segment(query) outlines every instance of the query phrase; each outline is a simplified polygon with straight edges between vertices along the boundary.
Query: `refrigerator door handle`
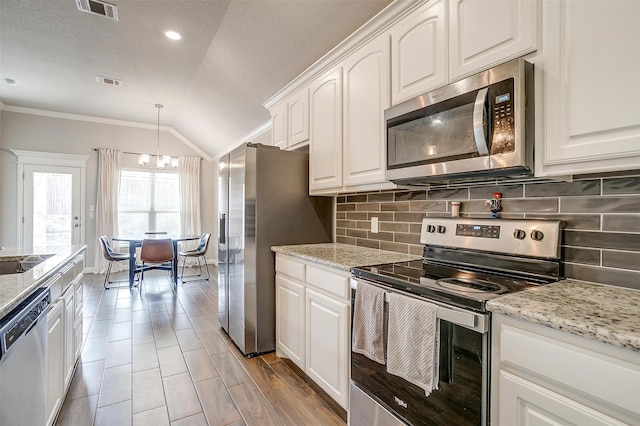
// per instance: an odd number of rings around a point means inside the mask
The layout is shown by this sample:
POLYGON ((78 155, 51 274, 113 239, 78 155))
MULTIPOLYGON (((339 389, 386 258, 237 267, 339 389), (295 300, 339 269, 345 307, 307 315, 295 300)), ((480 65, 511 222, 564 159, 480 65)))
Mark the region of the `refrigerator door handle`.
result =
POLYGON ((224 213, 220 215, 219 226, 219 244, 226 244, 226 213, 225 215, 224 213))

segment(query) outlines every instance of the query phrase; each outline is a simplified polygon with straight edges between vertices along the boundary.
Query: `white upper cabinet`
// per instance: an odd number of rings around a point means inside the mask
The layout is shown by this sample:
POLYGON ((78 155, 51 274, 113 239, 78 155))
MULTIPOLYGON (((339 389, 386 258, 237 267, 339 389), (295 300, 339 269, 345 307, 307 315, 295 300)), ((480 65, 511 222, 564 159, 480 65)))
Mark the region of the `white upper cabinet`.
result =
POLYGON ((291 147, 309 140, 309 89, 305 88, 292 97, 288 102, 288 146, 291 147))
POLYGON ((390 106, 390 92, 389 61, 390 43, 388 34, 384 34, 357 51, 343 62, 344 89, 343 104, 344 111, 343 150, 344 172, 343 178, 345 186, 352 186, 384 182, 385 162, 385 133, 384 110, 390 106))
POLYGON ((309 140, 309 88, 304 88, 293 95, 286 101, 279 104, 271 109, 272 124, 272 141, 273 145, 285 149, 293 147, 309 140))
POLYGON ((536 49, 537 33, 537 14, 538 2, 534 0, 449 0, 449 71, 451 80, 455 80, 509 60, 523 55, 536 49))
POLYGON ((392 27, 391 31, 392 95, 392 101, 394 105, 434 89, 447 83, 448 79, 447 64, 447 26, 445 0, 434 0, 426 3, 392 27))
POLYGON ((323 75, 311 84, 310 93, 310 191, 342 187, 342 79, 341 68, 336 68, 323 75))
POLYGON ((287 103, 285 102, 282 104, 278 105, 271 110, 272 124, 272 144, 282 149, 286 149, 288 145, 287 138, 287 103))
POLYGON ((640 1, 577 1, 555 0, 543 2, 543 39, 542 54, 536 62, 536 175, 545 176, 603 172, 640 168, 640 25, 640 1))

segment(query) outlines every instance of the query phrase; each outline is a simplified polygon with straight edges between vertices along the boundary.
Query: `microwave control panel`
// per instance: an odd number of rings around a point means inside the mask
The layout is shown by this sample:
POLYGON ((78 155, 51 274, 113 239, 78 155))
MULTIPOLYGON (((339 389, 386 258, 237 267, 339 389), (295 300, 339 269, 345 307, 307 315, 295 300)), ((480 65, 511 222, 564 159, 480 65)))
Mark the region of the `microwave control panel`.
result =
POLYGON ((497 154, 511 152, 515 151, 515 130, 514 95, 514 79, 512 78, 491 85, 489 92, 489 105, 493 123, 492 132, 492 139, 491 154, 497 154))

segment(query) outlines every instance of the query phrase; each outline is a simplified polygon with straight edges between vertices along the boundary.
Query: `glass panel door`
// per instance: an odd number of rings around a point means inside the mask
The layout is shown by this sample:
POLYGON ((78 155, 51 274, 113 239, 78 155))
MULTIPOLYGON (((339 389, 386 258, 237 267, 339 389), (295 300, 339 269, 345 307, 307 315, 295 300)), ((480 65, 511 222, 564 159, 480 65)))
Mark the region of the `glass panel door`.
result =
POLYGON ((24 246, 30 247, 37 246, 51 246, 62 245, 66 246, 80 243, 81 218, 80 213, 80 169, 75 167, 32 165, 24 165, 24 246))

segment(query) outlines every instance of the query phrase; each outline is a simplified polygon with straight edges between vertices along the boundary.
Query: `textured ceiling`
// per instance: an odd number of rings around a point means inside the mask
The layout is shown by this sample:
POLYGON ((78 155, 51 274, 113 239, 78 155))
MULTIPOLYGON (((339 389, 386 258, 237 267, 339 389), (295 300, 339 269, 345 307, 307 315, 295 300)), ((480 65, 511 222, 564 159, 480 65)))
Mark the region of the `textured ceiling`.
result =
POLYGON ((0 0, 0 101, 7 105, 153 124, 157 121, 156 103, 164 104, 160 124, 173 128, 212 157, 223 151, 269 119, 269 113, 261 104, 391 2, 391 0, 275 0, 243 1, 192 0, 112 1, 118 8, 119 21, 77 11, 74 0, 0 0), (95 84, 94 74, 122 80, 121 88, 95 84), (169 41, 162 34, 167 28, 178 29, 184 35, 180 42, 169 41), (4 78, 18 80, 18 86, 6 85, 4 78))

